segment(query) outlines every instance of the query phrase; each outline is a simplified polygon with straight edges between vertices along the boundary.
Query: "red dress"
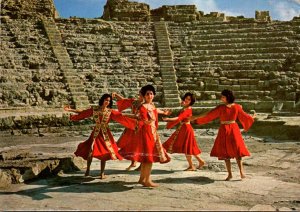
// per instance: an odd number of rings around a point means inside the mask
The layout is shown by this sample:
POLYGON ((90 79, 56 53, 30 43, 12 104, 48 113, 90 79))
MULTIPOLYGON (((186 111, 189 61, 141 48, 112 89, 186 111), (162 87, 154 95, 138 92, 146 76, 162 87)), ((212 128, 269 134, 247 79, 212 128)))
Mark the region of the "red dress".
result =
POLYGON ((86 160, 91 150, 92 152, 92 157, 97 158, 101 160, 110 160, 110 159, 114 160, 118 159, 120 160, 124 158, 118 153, 118 148, 112 135, 109 129, 108 124, 111 119, 116 121, 125 126, 134 129, 136 121, 127 117, 123 116, 120 112, 114 110, 108 109, 101 111, 101 108, 97 106, 83 111, 76 115, 71 115, 70 118, 73 121, 78 121, 92 116, 96 124, 88 140, 85 141, 79 144, 75 153, 76 156, 79 156, 86 160))
POLYGON ((237 118, 241 124, 246 131, 253 125, 254 119, 249 115, 244 112, 242 108, 239 104, 234 104, 230 107, 223 105, 218 106, 203 117, 197 119, 196 123, 200 124, 204 124, 209 122, 217 118, 220 118, 221 125, 220 125, 217 137, 216 136, 215 142, 210 154, 212 156, 217 157, 220 159, 239 158, 245 156, 250 156, 250 153, 247 148, 245 144, 241 134, 240 129, 236 122, 237 118))
MULTIPOLYGON (((136 131, 128 128, 125 128, 125 129, 122 134, 118 140, 117 144, 120 149, 120 154, 126 158, 127 150, 127 148, 132 149, 128 146, 131 145, 135 145, 136 139, 138 138, 137 135, 138 135, 136 131)), ((139 108, 141 104, 139 101, 132 98, 128 99, 124 99, 117 101, 117 107, 120 112, 130 107, 131 107, 131 111, 134 115, 135 114, 138 112, 138 108, 139 108)))
POLYGON ((155 162, 166 163, 170 161, 170 158, 163 147, 159 136, 157 132, 158 124, 158 113, 156 107, 153 111, 148 111, 143 105, 139 109, 140 123, 139 121, 138 139, 135 145, 130 145, 126 152, 128 153, 126 156, 127 159, 144 163, 153 163, 155 162), (150 119, 155 120, 148 124, 144 123, 144 121, 148 121, 150 119))
POLYGON ((194 134, 194 131, 190 123, 187 119, 187 118, 192 116, 192 108, 190 107, 183 110, 181 111, 176 121, 168 122, 167 127, 169 129, 178 124, 179 124, 176 130, 170 137, 167 141, 164 142, 163 146, 167 151, 169 153, 183 153, 187 155, 197 155, 201 153, 201 151, 198 146, 197 141, 194 134))

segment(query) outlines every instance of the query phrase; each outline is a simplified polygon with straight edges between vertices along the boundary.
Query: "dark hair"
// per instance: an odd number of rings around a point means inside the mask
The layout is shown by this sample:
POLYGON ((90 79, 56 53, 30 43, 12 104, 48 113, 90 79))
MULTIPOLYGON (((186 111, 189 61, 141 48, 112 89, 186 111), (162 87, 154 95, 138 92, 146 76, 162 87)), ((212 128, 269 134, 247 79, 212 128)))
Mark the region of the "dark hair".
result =
POLYGON ((193 94, 189 92, 185 93, 185 94, 182 98, 183 102, 184 101, 186 97, 190 96, 191 100, 190 106, 191 106, 195 103, 196 99, 194 95, 195 94, 193 94))
POLYGON ((145 85, 147 86, 143 86, 141 89, 141 92, 142 96, 145 96, 147 92, 148 91, 152 91, 154 95, 156 94, 155 89, 152 85, 145 85))
POLYGON ((110 97, 110 105, 109 103, 108 108, 112 108, 113 103, 112 96, 111 95, 106 93, 107 94, 103 94, 101 98, 99 100, 99 106, 102 106, 105 99, 109 97, 110 97))
POLYGON ((233 103, 235 99, 234 95, 232 91, 227 89, 224 89, 221 93, 222 96, 225 96, 228 103, 233 103))

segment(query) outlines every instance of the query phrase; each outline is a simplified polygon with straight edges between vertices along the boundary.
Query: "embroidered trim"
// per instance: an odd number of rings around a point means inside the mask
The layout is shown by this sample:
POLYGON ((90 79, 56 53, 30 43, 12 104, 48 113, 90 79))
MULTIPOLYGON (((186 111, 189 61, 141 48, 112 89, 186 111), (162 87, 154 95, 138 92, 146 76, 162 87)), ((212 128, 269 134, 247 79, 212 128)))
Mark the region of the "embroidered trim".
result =
POLYGON ((155 125, 156 117, 154 116, 153 109, 152 111, 148 110, 148 114, 153 121, 153 123, 152 121, 150 125, 151 127, 152 133, 155 140, 155 144, 158 152, 159 154, 160 162, 164 162, 168 159, 167 158, 164 151, 163 150, 163 149, 160 138, 157 132, 156 126, 155 125))
POLYGON ((174 137, 168 149, 168 153, 173 153, 173 147, 174 143, 178 136, 180 130, 183 124, 182 122, 181 122, 174 133, 175 136, 174 137))
MULTIPOLYGON (((94 107, 93 110, 93 117, 96 123, 96 124, 93 137, 93 145, 94 144, 95 139, 99 134, 101 130, 104 140, 105 144, 110 153, 113 160, 116 159, 117 159, 114 149, 112 147, 110 139, 108 133, 108 121, 110 117, 111 113, 111 111, 110 109, 106 109, 102 112, 100 109, 100 107, 94 107), (102 118, 100 121, 100 116, 102 116, 102 118)), ((93 146, 92 144, 92 148, 93 146)))

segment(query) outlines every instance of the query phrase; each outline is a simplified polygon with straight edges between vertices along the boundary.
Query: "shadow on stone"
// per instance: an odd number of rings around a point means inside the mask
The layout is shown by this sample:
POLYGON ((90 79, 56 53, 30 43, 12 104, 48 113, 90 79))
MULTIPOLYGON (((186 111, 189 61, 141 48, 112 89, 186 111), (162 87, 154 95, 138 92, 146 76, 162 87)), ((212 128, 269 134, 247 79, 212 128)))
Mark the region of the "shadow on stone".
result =
POLYGON ((158 180, 155 180, 155 182, 160 183, 171 183, 178 184, 191 183, 203 185, 208 184, 214 183, 215 180, 211 179, 207 177, 198 177, 194 176, 196 177, 192 177, 174 178, 166 178, 158 180))
POLYGON ((47 180, 40 180, 30 183, 30 185, 40 185, 40 187, 14 192, 1 192, 0 190, 0 195, 18 195, 31 197, 34 200, 41 200, 51 198, 53 197, 49 195, 51 192, 55 193, 59 192, 64 193, 92 193, 96 192, 103 193, 122 192, 127 191, 133 188, 125 185, 131 185, 137 183, 131 183, 120 181, 100 182, 96 179, 90 177, 76 176, 59 177, 54 177, 47 180), (97 182, 91 182, 95 180, 97 182))

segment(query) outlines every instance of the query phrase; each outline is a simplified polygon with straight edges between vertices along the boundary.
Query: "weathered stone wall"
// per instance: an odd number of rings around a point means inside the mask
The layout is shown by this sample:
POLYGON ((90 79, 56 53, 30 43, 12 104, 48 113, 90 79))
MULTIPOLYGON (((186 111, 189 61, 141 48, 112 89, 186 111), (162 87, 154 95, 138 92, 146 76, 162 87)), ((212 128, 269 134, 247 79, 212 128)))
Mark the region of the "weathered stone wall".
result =
POLYGON ((297 69, 297 64, 300 60, 299 55, 299 23, 294 22, 252 23, 206 23, 201 22, 185 23, 180 23, 168 22, 168 28, 170 35, 171 45, 174 55, 174 61, 178 82, 180 92, 194 91, 200 101, 219 99, 220 91, 226 88, 234 90, 237 97, 240 100, 275 101, 299 101, 299 69, 297 69))
MULTIPOLYGON (((213 12, 206 15, 202 12, 197 12, 197 8, 193 5, 164 6, 152 11, 150 16, 148 5, 123 0, 119 1, 114 0, 107 3, 105 18, 112 20, 125 20, 123 21, 105 21, 101 19, 56 19, 56 26, 60 31, 63 41, 62 45, 67 51, 65 58, 71 57, 70 68, 74 68, 76 80, 82 82, 91 104, 96 104, 100 95, 105 92, 116 91, 126 96, 136 96, 141 86, 150 83, 155 85, 158 91, 155 101, 160 105, 163 101, 163 90, 161 74, 157 51, 158 43, 156 39, 152 20, 164 18, 167 22, 172 53, 176 71, 176 76, 180 94, 190 91, 195 92, 200 102, 209 106, 213 101, 218 102, 219 92, 226 87, 234 90, 238 99, 244 101, 248 100, 260 102, 277 102, 284 101, 288 108, 293 108, 295 102, 299 102, 299 17, 289 22, 269 22, 267 11, 257 12, 256 19, 246 19, 242 17, 227 18, 223 13, 213 12)), ((66 103, 70 103, 70 93, 67 89, 56 57, 53 53, 53 49, 45 32, 37 16, 43 15, 53 17, 53 0, 37 2, 33 1, 7 1, 2 5, 1 18, 1 36, 0 79, 1 83, 0 102, 0 108, 15 107, 28 107, 35 106, 59 108, 66 103)))
POLYGON ((120 93, 127 97, 130 96, 137 96, 139 89, 145 84, 150 83, 156 86, 158 91, 155 99, 159 104, 161 101, 162 89, 161 80, 157 58, 157 53, 153 28, 153 23, 147 22, 108 22, 101 20, 73 19, 59 19, 56 23, 62 34, 63 39, 71 59, 78 74, 78 78, 83 80, 89 100, 94 103, 98 102, 99 97, 101 93, 115 91, 120 93))
POLYGON ((12 18, 20 18, 39 17, 45 16, 50 17, 58 17, 58 14, 56 10, 54 5, 53 0, 2 0, 0 6, 1 4, 1 16, 9 16, 12 18))
POLYGON ((148 21, 150 18, 150 9, 149 5, 142 3, 135 2, 131 2, 127 0, 107 0, 107 2, 105 6, 104 5, 104 10, 102 18, 105 20, 124 21, 148 21))
POLYGON ((194 5, 178 5, 174 6, 163 6, 157 9, 155 9, 151 10, 151 19, 154 21, 160 21, 158 20, 163 19, 166 21, 175 21, 182 22, 199 20, 201 13, 198 12, 196 6, 194 5))
POLYGON ((271 18, 269 14, 269 11, 255 11, 255 19, 259 21, 271 21, 271 18))
POLYGON ((32 106, 51 107, 61 107, 64 102, 68 102, 68 93, 66 90, 56 59, 53 54, 48 39, 45 34, 42 26, 39 20, 29 19, 11 19, 6 16, 1 18, 1 27, 0 72, 0 108, 15 107, 28 107, 32 106))

